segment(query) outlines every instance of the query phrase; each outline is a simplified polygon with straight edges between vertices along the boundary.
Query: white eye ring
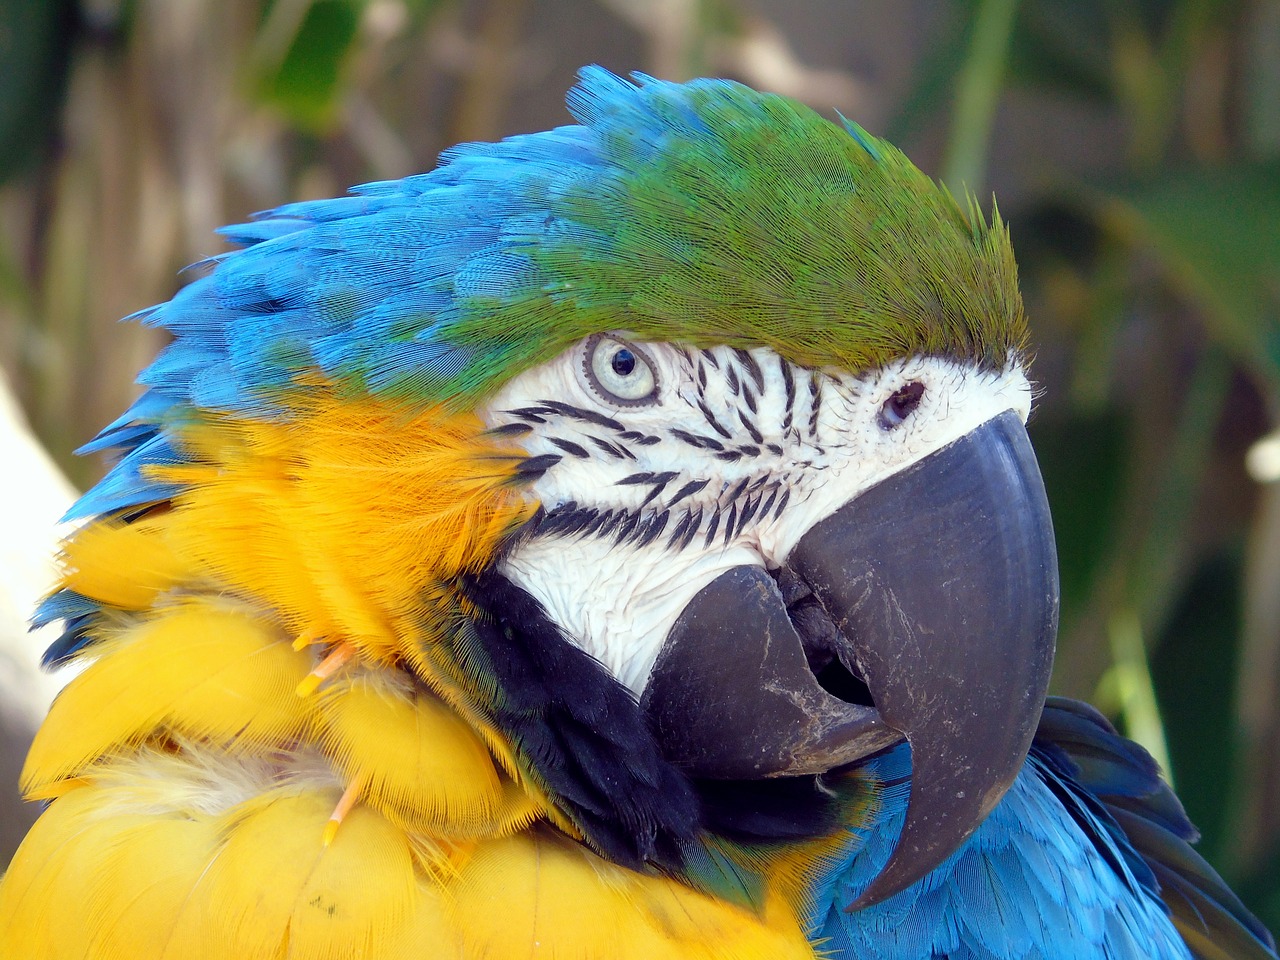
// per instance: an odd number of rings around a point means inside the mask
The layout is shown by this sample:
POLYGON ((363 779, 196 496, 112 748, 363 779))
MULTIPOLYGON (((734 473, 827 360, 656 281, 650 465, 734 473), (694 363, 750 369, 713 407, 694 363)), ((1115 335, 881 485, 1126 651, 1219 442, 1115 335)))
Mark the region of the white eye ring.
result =
POLYGON ((591 388, 604 399, 618 405, 631 407, 648 405, 656 399, 658 388, 656 369, 651 357, 640 347, 624 339, 606 334, 595 334, 585 342, 582 369, 591 388))

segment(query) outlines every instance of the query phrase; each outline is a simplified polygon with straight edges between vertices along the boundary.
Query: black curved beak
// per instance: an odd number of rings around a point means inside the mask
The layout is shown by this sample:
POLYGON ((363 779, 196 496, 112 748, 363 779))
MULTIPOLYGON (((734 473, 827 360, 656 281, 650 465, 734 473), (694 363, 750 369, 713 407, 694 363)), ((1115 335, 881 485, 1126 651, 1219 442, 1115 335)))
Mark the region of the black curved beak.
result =
POLYGON ((881 901, 926 875, 972 834, 1014 781, 1025 760, 1047 692, 1057 623, 1058 587, 1055 545, 1043 483, 1021 419, 1010 410, 864 492, 804 534, 786 564, 820 603, 828 629, 815 631, 802 622, 799 633, 774 579, 760 567, 729 570, 697 594, 674 625, 653 670, 641 704, 669 759, 698 776, 733 779, 820 773, 864 758, 906 738, 912 749, 912 787, 905 824, 890 861, 850 909, 881 901), (871 704, 850 703, 826 692, 809 666, 833 657, 866 686, 871 704))

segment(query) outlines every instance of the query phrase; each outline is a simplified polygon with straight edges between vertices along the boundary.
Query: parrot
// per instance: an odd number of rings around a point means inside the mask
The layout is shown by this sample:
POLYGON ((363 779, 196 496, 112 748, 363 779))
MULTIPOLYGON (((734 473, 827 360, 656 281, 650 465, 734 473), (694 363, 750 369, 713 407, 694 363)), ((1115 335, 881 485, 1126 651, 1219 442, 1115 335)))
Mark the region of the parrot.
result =
POLYGON ((0 955, 9 960, 848 960, 1276 957, 1273 938, 1192 847, 1197 834, 1151 757, 1088 705, 1048 695, 1060 599, 1051 514, 1025 425, 1035 398, 1030 335, 1006 222, 920 172, 899 150, 854 123, 726 79, 671 81, 586 67, 566 99, 574 124, 446 150, 432 172, 355 187, 344 197, 288 203, 220 231, 232 248, 201 263, 173 299, 131 317, 172 337, 139 378, 139 398, 81 451, 111 454, 111 469, 71 508, 58 581, 33 620, 62 626, 44 661, 81 668, 54 702, 27 757, 21 788, 44 807, 0 884, 0 955))

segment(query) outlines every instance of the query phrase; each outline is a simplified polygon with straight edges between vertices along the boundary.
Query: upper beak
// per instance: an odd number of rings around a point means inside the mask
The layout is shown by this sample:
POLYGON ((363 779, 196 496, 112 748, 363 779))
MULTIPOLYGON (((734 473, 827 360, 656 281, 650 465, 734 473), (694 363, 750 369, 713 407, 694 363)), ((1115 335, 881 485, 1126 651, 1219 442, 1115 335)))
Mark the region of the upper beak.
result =
POLYGON ((815 594, 833 628, 817 639, 799 635, 776 583, 761 567, 738 567, 722 575, 695 596, 670 631, 641 702, 668 757, 696 776, 733 779, 820 773, 864 758, 906 738, 912 750, 912 784, 906 819, 893 856, 851 908, 868 905, 904 889, 936 867, 976 829, 1013 782, 1024 763, 1046 696, 1057 624, 1058 580, 1052 526, 1040 473, 1020 418, 1009 410, 867 490, 807 531, 785 564, 815 594), (873 706, 848 703, 826 692, 808 666, 816 644, 866 684, 873 706))

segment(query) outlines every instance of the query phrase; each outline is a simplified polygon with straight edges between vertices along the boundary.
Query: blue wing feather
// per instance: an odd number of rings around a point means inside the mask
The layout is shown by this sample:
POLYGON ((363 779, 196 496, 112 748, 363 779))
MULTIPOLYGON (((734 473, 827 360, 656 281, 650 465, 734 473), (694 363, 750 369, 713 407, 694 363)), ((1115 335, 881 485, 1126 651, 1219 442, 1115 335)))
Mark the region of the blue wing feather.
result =
POLYGON ((988 819, 961 848, 925 879, 886 901, 849 915, 844 910, 886 862, 903 824, 909 792, 910 752, 905 745, 872 760, 868 770, 879 782, 879 805, 869 823, 851 826, 847 851, 814 878, 808 915, 810 934, 825 956, 890 960, 1008 958, 1048 960, 1182 958, 1260 960, 1276 958, 1269 935, 1190 846, 1197 834, 1151 758, 1141 747, 1119 736, 1103 717, 1087 705, 1051 698, 1022 774, 988 819))
POLYGON ((134 509, 168 499, 181 490, 179 485, 162 483, 143 477, 142 468, 153 465, 181 463, 181 456, 174 448, 169 438, 163 435, 153 435, 128 452, 99 483, 79 498, 71 507, 63 518, 64 522, 134 509))
POLYGON ((1057 749, 1074 768, 1072 774, 1079 784, 1105 808, 1113 834, 1123 839, 1125 847, 1148 867, 1157 891, 1171 911, 1174 921, 1198 958, 1275 958, 1275 943, 1269 932, 1254 918, 1216 872, 1191 846, 1199 836, 1170 787, 1160 778, 1157 765, 1141 747, 1119 736, 1102 715, 1086 704, 1058 698, 1049 699, 1037 738, 1041 749, 1057 749))

